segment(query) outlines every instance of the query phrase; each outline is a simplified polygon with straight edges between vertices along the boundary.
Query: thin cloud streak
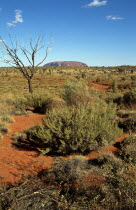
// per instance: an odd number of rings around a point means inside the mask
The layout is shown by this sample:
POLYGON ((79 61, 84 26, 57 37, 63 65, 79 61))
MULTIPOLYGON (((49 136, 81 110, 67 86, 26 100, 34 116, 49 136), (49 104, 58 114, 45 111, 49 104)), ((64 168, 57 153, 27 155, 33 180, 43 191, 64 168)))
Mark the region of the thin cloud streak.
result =
POLYGON ((85 6, 86 7, 97 7, 106 5, 108 1, 106 0, 101 1, 99 0, 92 0, 94 1, 90 3, 85 6))
POLYGON ((105 19, 110 20, 123 20, 125 18, 117 16, 110 15, 105 17, 107 18, 105 19))

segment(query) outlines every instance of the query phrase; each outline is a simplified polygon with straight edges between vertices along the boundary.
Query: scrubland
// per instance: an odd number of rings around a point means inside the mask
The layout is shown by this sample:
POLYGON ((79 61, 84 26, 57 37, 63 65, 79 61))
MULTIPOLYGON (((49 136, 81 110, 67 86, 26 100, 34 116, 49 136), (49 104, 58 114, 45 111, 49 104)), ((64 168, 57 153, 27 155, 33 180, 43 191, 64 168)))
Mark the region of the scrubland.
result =
POLYGON ((37 151, 37 155, 45 155, 55 158, 51 168, 42 170, 36 175, 31 175, 18 183, 1 186, 0 191, 0 210, 11 209, 17 210, 33 209, 37 210, 47 209, 51 210, 62 209, 70 210, 79 209, 135 209, 135 204, 136 192, 135 188, 136 138, 136 66, 121 66, 119 67, 74 67, 41 67, 37 68, 32 84, 34 89, 33 94, 28 93, 27 82, 20 72, 13 68, 0 68, 0 91, 1 95, 0 108, 0 138, 2 142, 3 134, 8 133, 10 127, 10 123, 14 123, 13 116, 18 115, 29 115, 35 113, 44 114, 43 123, 16 134, 12 137, 13 147, 17 149, 37 151), (112 145, 116 147, 116 152, 111 150, 100 153, 100 151, 112 145), (98 158, 88 158, 92 152, 97 152, 98 158), (125 138, 120 142, 115 141, 125 132, 125 138))

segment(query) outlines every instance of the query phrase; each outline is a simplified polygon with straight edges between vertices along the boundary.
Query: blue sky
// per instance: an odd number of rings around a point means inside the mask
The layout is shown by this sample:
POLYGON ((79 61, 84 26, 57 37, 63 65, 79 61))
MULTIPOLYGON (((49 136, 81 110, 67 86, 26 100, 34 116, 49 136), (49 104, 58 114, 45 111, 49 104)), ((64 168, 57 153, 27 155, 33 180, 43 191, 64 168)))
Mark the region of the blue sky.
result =
POLYGON ((5 41, 7 40, 7 34, 9 33, 25 43, 28 34, 35 38, 39 34, 45 35, 45 40, 47 43, 52 35, 54 42, 52 48, 45 62, 72 60, 84 62, 90 66, 105 66, 128 65, 136 65, 136 0, 37 0, 0 0, 0 34, 5 41))

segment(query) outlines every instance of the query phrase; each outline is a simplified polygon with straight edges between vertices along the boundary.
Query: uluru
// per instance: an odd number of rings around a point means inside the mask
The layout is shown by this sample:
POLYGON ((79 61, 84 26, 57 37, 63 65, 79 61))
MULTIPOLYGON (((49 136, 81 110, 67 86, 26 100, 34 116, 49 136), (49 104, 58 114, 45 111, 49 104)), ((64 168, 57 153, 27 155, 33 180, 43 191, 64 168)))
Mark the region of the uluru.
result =
POLYGON ((87 64, 81 62, 73 61, 58 61, 54 62, 50 62, 44 65, 45 66, 65 66, 74 67, 78 66, 81 67, 87 67, 87 64))

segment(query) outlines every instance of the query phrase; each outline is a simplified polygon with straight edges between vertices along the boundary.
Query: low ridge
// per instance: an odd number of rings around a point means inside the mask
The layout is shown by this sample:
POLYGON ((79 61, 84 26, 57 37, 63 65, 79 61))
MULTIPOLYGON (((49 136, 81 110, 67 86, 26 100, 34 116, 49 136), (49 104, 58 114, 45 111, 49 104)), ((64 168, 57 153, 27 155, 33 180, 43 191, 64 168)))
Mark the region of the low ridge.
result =
POLYGON ((58 61, 54 62, 50 62, 44 65, 45 66, 72 66, 70 67, 78 66, 82 66, 87 67, 87 64, 81 62, 73 61, 58 61))

